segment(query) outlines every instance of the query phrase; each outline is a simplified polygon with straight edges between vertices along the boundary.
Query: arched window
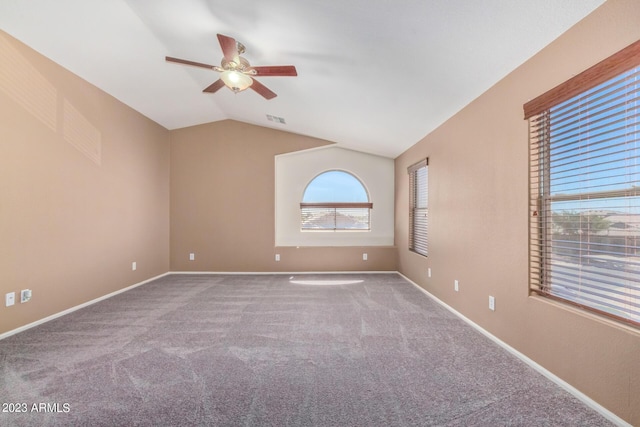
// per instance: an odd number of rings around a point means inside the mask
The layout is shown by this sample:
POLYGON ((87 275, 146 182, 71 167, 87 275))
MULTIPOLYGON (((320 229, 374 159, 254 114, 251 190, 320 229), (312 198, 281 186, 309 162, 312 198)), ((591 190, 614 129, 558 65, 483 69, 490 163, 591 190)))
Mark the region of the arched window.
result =
POLYGON ((303 199, 300 204, 301 212, 301 230, 370 230, 370 210, 373 206, 369 199, 368 193, 360 180, 348 172, 337 170, 331 170, 322 173, 314 178, 307 186, 304 192, 303 199))

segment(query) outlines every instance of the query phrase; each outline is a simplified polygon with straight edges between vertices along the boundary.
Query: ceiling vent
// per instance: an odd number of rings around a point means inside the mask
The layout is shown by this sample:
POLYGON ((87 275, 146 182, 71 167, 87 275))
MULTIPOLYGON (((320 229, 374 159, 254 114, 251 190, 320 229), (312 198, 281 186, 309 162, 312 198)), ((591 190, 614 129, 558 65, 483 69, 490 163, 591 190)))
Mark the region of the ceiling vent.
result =
POLYGON ((266 116, 268 120, 277 123, 286 124, 285 120, 284 118, 271 115, 267 114, 266 116))

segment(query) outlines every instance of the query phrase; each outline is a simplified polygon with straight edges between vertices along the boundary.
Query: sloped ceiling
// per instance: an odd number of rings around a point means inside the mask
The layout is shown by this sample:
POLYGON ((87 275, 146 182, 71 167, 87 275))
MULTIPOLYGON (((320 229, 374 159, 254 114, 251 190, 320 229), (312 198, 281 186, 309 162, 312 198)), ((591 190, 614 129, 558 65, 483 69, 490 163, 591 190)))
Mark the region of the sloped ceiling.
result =
POLYGON ((231 119, 332 141, 343 147, 395 158, 605 1, 601 0, 269 0, 3 0, 0 4, 0 28, 170 130, 213 121, 231 119), (244 56, 254 65, 296 65, 299 77, 261 77, 260 81, 279 95, 269 102, 250 89, 237 95, 225 88, 212 95, 201 91, 219 77, 215 71, 167 63, 165 55, 218 65, 222 56, 216 33, 232 36, 247 46, 244 56), (266 115, 283 117, 286 124, 270 122, 266 115))

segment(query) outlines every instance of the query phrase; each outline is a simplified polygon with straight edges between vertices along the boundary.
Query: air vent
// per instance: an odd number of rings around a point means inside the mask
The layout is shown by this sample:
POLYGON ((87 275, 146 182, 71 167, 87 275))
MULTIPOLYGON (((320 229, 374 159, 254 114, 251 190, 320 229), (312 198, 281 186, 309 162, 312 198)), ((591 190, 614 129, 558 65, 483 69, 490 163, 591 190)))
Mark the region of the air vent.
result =
POLYGON ((266 116, 268 120, 273 122, 282 124, 286 124, 285 120, 284 118, 271 115, 267 114, 266 116))

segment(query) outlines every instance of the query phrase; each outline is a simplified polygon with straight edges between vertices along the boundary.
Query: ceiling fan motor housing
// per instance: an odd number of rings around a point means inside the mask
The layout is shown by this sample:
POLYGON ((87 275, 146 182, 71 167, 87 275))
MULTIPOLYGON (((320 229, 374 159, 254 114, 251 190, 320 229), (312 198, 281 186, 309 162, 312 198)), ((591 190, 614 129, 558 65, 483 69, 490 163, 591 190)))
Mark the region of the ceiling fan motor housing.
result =
POLYGON ((227 61, 224 57, 221 61, 221 68, 224 70, 231 70, 248 73, 251 68, 249 61, 242 57, 238 56, 239 63, 232 61, 227 61))

